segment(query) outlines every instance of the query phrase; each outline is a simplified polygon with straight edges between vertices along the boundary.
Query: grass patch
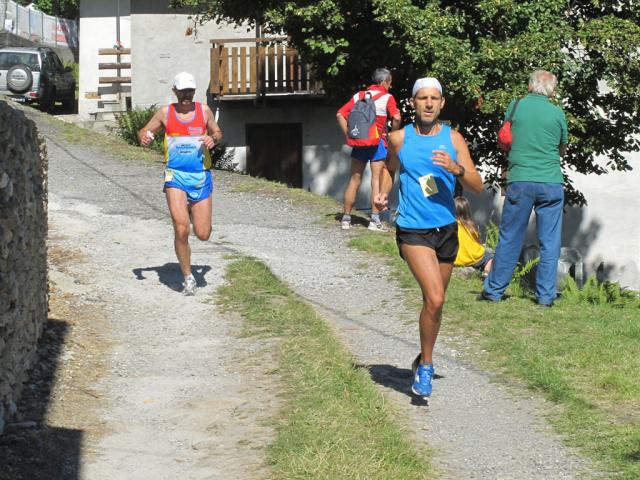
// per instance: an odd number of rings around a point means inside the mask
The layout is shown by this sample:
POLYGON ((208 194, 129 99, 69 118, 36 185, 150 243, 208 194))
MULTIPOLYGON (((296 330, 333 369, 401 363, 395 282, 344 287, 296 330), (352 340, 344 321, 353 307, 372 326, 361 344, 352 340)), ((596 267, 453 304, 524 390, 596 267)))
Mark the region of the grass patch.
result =
POLYGON ((85 129, 73 124, 51 119, 56 122, 62 139, 67 142, 73 144, 84 144, 93 148, 97 148, 102 150, 110 155, 114 155, 126 159, 132 159, 145 161, 151 163, 160 163, 164 162, 164 156, 160 153, 143 147, 128 144, 125 140, 114 136, 85 129))
POLYGON ((163 163, 164 159, 163 155, 146 148, 129 144, 117 137, 108 134, 86 129, 71 123, 57 119, 53 116, 38 110, 32 107, 18 104, 14 107, 29 111, 30 116, 37 117, 39 122, 46 123, 55 127, 60 139, 71 144, 82 144, 105 153, 127 160, 144 161, 150 163, 163 163))
POLYGON ((398 425, 395 411, 376 388, 365 370, 354 366, 354 360, 315 311, 287 288, 261 263, 252 259, 244 258, 230 263, 225 276, 227 284, 218 290, 218 299, 224 308, 240 313, 245 320, 244 334, 279 338, 279 371, 282 381, 284 403, 281 418, 277 420, 277 439, 268 451, 268 458, 273 467, 273 479, 321 478, 326 479, 425 479, 434 473, 425 460, 425 452, 416 450, 409 433, 398 425))
MULTIPOLYGON (((472 338, 476 347, 487 352, 478 358, 481 364, 523 382, 531 389, 539 392, 560 407, 549 412, 550 419, 569 445, 577 447, 618 479, 640 479, 640 353, 640 310, 636 307, 620 308, 616 305, 602 305, 585 302, 576 303, 575 299, 559 299, 551 309, 536 306, 529 298, 514 297, 496 304, 475 301, 475 297, 482 289, 481 279, 453 276, 448 290, 443 333, 450 336, 472 338)), ((420 293, 407 268, 398 257, 393 238, 363 235, 353 239, 350 246, 386 257, 414 303, 419 306, 420 293)))

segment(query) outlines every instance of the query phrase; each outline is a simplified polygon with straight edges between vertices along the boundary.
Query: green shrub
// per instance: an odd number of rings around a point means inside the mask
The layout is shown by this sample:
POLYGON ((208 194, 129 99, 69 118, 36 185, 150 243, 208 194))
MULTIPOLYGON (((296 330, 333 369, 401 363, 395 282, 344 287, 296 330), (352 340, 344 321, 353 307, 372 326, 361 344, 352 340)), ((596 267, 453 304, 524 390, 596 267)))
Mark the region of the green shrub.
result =
POLYGON ((514 296, 523 298, 528 296, 528 294, 531 290, 530 286, 531 284, 530 278, 534 267, 539 263, 540 259, 541 258, 537 257, 530 260, 525 264, 523 265, 519 263, 514 272, 509 288, 512 295, 514 296))
POLYGON ((499 234, 499 227, 492 221, 490 221, 485 228, 485 247, 495 250, 498 242, 499 234))
POLYGON ((67 67, 71 68, 71 71, 73 76, 77 86, 78 84, 79 86, 79 63, 77 63, 72 61, 68 61, 63 64, 66 70, 67 67))
POLYGON ((234 160, 235 158, 235 148, 229 147, 224 143, 220 144, 216 144, 211 151, 213 167, 220 170, 235 171, 238 165, 234 160))
MULTIPOLYGON (((116 115, 116 125, 112 131, 119 137, 123 139, 130 144, 135 145, 139 145, 138 132, 142 127, 144 127, 155 113, 157 109, 156 104, 146 108, 135 108, 129 111, 121 113, 116 115)), ((158 151, 163 151, 163 131, 159 131, 155 134, 155 138, 149 147, 158 151)))
POLYGON ((637 293, 626 289, 622 287, 616 282, 599 282, 595 276, 590 276, 580 290, 571 276, 566 278, 561 286, 562 298, 569 302, 577 304, 582 303, 588 303, 596 305, 608 305, 615 308, 636 307, 640 308, 640 299, 637 293))

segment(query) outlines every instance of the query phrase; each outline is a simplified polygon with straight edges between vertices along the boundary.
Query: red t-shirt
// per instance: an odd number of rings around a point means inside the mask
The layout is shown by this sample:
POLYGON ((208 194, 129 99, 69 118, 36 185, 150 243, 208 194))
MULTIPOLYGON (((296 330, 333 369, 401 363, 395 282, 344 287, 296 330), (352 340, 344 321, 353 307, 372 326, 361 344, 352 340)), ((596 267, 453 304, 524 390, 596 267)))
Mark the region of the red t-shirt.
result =
POLYGON ((365 91, 361 91, 357 93, 345 104, 337 111, 346 119, 356 102, 362 98, 364 92, 370 92, 373 97, 383 92, 385 93, 375 100, 376 110, 376 126, 381 137, 387 145, 387 119, 400 113, 395 99, 382 85, 370 85, 365 91))

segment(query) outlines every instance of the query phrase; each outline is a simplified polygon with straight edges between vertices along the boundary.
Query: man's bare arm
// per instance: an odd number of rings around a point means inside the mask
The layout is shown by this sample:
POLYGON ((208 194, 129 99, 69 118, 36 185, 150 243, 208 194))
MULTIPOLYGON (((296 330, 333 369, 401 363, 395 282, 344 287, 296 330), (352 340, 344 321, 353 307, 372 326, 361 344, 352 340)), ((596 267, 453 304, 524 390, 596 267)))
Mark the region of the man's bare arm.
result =
POLYGON ((483 181, 473 162, 467 145, 462 135, 456 131, 452 131, 452 142, 456 151, 458 164, 464 167, 464 174, 458 178, 464 187, 477 194, 483 193, 483 181))
POLYGON ((207 133, 211 136, 215 144, 219 144, 223 138, 223 134, 216 121, 213 113, 209 106, 205 106, 204 109, 207 129, 207 133))
POLYGON ((336 117, 340 128, 345 136, 345 138, 348 134, 348 130, 347 121, 344 116, 340 113, 337 113, 336 117))
POLYGON ((388 208, 388 195, 393 185, 395 173, 399 166, 398 154, 403 143, 404 139, 404 130, 397 130, 389 134, 389 142, 387 156, 380 173, 380 192, 373 201, 382 212, 388 208))
POLYGON ((161 129, 165 125, 165 121, 167 113, 167 107, 162 107, 156 111, 156 112, 145 126, 138 131, 138 138, 141 145, 145 147, 149 145, 153 140, 153 135, 161 129), (149 132, 152 134, 151 136, 147 133, 149 132))
POLYGON ((394 131, 399 129, 401 125, 401 115, 399 114, 397 114, 393 116, 391 120, 391 131, 394 131))

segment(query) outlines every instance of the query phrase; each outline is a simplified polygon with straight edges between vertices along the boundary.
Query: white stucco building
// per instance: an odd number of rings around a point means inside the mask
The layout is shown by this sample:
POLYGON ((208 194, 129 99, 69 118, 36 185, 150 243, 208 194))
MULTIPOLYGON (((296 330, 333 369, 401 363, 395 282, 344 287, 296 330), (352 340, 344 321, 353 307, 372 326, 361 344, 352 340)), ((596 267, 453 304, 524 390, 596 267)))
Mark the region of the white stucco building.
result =
MULTIPOLYGON (((192 32, 193 22, 187 13, 170 9, 168 0, 81 0, 80 5, 80 59, 79 116, 83 119, 107 119, 117 112, 133 107, 144 107, 169 103, 174 99, 171 89, 173 77, 180 71, 187 71, 195 75, 198 86, 196 101, 207 102, 218 114, 226 145, 233 149, 235 162, 238 168, 315 192, 340 197, 345 187, 351 165, 335 117, 337 106, 326 102, 319 85, 315 83, 295 52, 284 46, 284 42, 255 43, 256 29, 209 23, 192 32), (250 49, 263 48, 259 66, 255 60, 260 52, 250 49), (215 74, 220 83, 212 88, 211 81, 215 74), (212 61, 212 51, 218 52, 217 62, 212 61), (217 39, 225 42, 214 45, 210 42, 217 39), (107 68, 116 63, 120 68, 107 68), (112 48, 121 44, 120 51, 112 48), (254 72, 256 66, 263 71, 254 72)), ((368 194, 365 177, 358 205, 366 206, 368 194)))

